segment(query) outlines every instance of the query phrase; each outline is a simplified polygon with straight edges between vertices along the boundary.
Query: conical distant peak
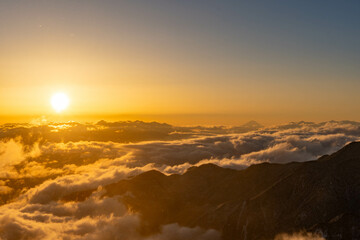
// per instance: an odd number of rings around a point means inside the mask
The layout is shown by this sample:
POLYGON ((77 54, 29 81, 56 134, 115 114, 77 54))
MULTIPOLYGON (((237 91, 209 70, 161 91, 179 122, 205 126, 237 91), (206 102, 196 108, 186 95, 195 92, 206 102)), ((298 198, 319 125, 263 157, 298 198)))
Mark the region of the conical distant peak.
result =
POLYGON ((264 127, 262 125, 257 122, 253 120, 250 121, 242 125, 242 126, 246 127, 244 126, 249 127, 258 127, 259 128, 264 127))

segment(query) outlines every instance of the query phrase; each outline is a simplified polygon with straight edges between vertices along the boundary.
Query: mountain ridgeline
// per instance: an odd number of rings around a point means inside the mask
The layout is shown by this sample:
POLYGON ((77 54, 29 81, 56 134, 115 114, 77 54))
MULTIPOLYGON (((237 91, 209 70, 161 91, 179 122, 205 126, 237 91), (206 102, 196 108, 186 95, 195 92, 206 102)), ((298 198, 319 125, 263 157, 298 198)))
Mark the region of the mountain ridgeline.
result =
POLYGON ((141 230, 143 234, 148 234, 158 231, 161 225, 176 222, 184 226, 194 227, 199 226, 206 229, 212 228, 222 232, 222 239, 273 239, 279 233, 311 232, 320 234, 326 239, 360 239, 360 143, 355 141, 334 154, 324 156, 315 161, 301 162, 294 162, 286 164, 274 164, 264 163, 251 166, 244 170, 235 170, 223 168, 210 164, 190 168, 185 174, 168 176, 156 171, 149 171, 134 177, 105 186, 107 196, 122 195, 122 200, 131 210, 139 213, 142 217, 142 225, 141 230))

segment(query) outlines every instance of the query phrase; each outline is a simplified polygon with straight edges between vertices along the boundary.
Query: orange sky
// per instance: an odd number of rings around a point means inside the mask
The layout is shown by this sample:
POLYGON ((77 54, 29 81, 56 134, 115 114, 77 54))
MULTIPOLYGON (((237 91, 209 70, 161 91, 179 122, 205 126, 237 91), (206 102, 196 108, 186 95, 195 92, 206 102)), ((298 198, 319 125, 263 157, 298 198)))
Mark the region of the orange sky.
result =
MULTIPOLYGON (((70 118, 94 119, 123 117, 165 121, 187 124, 207 124, 233 124, 253 119, 266 124, 300 120, 320 121, 325 120, 360 119, 360 110, 354 103, 360 102, 360 96, 357 92, 360 86, 359 77, 358 41, 360 34, 350 28, 342 27, 352 22, 356 15, 349 5, 338 11, 349 10, 338 26, 335 20, 329 19, 328 26, 311 14, 314 26, 309 26, 305 17, 295 19, 275 11, 270 13, 249 3, 241 6, 234 2, 226 6, 202 5, 198 3, 179 5, 175 3, 164 6, 156 3, 152 6, 142 3, 100 4, 95 1, 79 2, 65 1, 58 3, 35 1, 30 4, 5 1, 0 4, 0 114, 3 122, 12 119, 55 118, 50 102, 51 96, 57 92, 65 92, 71 100, 69 107, 61 114, 70 118), (256 22, 251 13, 262 14, 256 22), (321 33, 319 29, 330 30, 321 33), (336 34, 343 34, 341 40, 336 34)), ((322 10, 325 18, 330 18, 334 9, 330 7, 323 9, 314 5, 315 11, 322 10)), ((289 6, 289 11, 295 14, 298 10, 289 6)))

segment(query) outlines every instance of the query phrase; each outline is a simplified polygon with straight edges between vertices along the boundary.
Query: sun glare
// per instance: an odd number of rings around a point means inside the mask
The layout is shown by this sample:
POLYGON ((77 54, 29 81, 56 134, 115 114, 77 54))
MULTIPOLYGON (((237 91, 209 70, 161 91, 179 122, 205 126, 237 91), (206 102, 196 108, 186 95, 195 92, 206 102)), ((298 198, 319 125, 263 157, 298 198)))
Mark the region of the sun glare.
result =
POLYGON ((60 112, 61 112, 67 108, 69 104, 69 99, 67 95, 63 93, 57 93, 53 95, 51 99, 51 104, 55 111, 59 113, 60 112))

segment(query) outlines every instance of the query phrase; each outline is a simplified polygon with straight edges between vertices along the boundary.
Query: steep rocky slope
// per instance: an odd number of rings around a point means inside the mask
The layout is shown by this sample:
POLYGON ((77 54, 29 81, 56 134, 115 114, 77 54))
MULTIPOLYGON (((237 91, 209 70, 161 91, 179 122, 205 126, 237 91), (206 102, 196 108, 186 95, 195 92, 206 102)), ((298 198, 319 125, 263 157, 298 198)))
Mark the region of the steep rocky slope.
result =
MULTIPOLYGON (((143 222, 141 231, 145 234, 157 231, 161 225, 176 222, 182 225, 191 227, 198 226, 205 228, 213 228, 221 231, 224 239, 273 239, 277 234, 303 231, 320 233, 327 239, 360 239, 360 143, 351 143, 339 151, 329 156, 324 156, 315 161, 303 162, 294 162, 286 164, 273 164, 265 163, 252 166, 244 170, 236 170, 221 168, 215 165, 209 164, 191 168, 184 175, 172 175, 168 176, 156 171, 150 171, 105 187, 107 196, 121 195, 124 203, 132 210, 141 214, 143 222)), ((72 200, 86 197, 91 192, 84 192, 71 196, 72 200)))

